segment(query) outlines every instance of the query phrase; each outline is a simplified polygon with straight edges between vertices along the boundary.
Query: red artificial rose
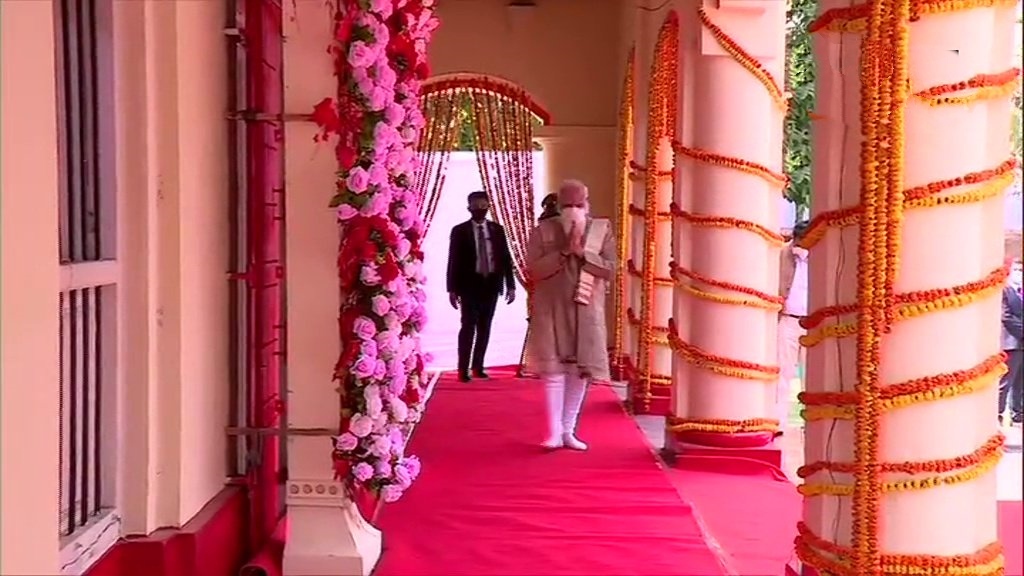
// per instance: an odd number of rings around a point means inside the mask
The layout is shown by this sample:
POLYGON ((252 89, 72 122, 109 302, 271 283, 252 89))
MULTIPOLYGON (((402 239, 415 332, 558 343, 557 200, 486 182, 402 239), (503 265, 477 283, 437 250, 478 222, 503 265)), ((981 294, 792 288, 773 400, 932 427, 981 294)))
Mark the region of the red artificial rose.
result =
POLYGON ((373 261, 377 256, 379 251, 376 245, 368 240, 359 245, 358 249, 359 257, 363 262, 373 261))
POLYGON ((406 389, 400 397, 406 404, 413 405, 418 404, 421 400, 421 392, 418 386, 410 385, 406 389))
POLYGON ((415 68, 415 72, 416 76, 419 80, 425 80, 430 77, 431 70, 428 63, 425 58, 417 64, 415 68))
POLYGON ((319 141, 327 139, 332 134, 338 134, 341 130, 341 121, 334 100, 330 98, 325 98, 314 106, 311 116, 312 121, 320 128, 320 132, 314 137, 314 141, 319 141))
POLYGON ((385 258, 385 262, 379 266, 378 272, 384 285, 385 284, 394 280, 400 275, 400 269, 395 260, 391 252, 387 252, 385 258))

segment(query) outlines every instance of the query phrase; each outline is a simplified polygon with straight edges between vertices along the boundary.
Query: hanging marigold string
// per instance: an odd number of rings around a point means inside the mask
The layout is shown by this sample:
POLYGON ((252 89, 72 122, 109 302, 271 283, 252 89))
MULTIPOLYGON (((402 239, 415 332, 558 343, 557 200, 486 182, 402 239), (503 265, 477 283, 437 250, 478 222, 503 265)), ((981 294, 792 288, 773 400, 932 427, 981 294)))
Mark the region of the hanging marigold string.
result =
POLYGON ((1005 569, 1001 544, 993 543, 973 554, 948 556, 882 554, 878 534, 880 494, 890 492, 925 489, 966 482, 993 471, 1003 452, 1003 435, 994 435, 972 453, 958 457, 918 462, 880 462, 877 443, 880 417, 884 412, 991 389, 1006 371, 1005 356, 1001 351, 966 369, 883 386, 879 378, 881 339, 894 322, 932 312, 965 306, 997 295, 1009 271, 1001 266, 982 279, 953 287, 898 294, 893 287, 898 261, 903 210, 981 202, 998 196, 1012 183, 1017 161, 1010 158, 996 167, 909 189, 903 189, 904 111, 909 97, 928 106, 976 105, 995 98, 1008 97, 1019 81, 1019 69, 977 75, 967 80, 910 93, 908 78, 908 23, 925 15, 1013 5, 1017 0, 875 0, 869 4, 828 11, 812 25, 812 31, 865 32, 862 48, 862 164, 860 205, 817 215, 802 243, 806 247, 814 246, 830 229, 853 225, 861 226, 858 272, 858 303, 829 306, 812 312, 801 324, 812 330, 801 342, 812 347, 824 339, 857 335, 857 382, 853 391, 800 393, 807 421, 846 420, 854 422, 855 448, 853 462, 814 461, 797 471, 806 482, 798 488, 805 496, 850 496, 853 500, 852 546, 846 547, 826 540, 801 523, 796 543, 798 556, 808 565, 837 576, 907 574, 944 574, 1001 575, 1005 569), (852 474, 853 485, 818 479, 820 473, 852 474), (816 330, 826 319, 856 314, 857 321, 829 325, 816 330), (884 479, 884 474, 901 474, 900 479, 884 479))
POLYGON ((614 281, 613 302, 615 315, 611 359, 612 366, 621 369, 627 320, 625 314, 626 304, 626 285, 629 279, 625 273, 626 262, 629 258, 631 219, 630 208, 631 182, 631 165, 633 150, 635 83, 635 48, 631 48, 627 60, 620 99, 617 145, 616 212, 616 245, 619 252, 617 265, 619 269, 614 281))
POLYGON ((496 206, 499 220, 504 224, 515 266, 515 273, 520 283, 529 290, 530 284, 525 274, 526 266, 525 252, 529 234, 533 226, 533 120, 534 113, 526 106, 505 94, 474 89, 470 94, 475 129, 474 133, 478 166, 485 189, 496 206))
POLYGON ((677 116, 679 19, 676 11, 670 11, 666 16, 657 36, 648 85, 647 144, 644 177, 644 237, 641 298, 641 321, 637 358, 641 386, 640 400, 642 412, 649 412, 652 398, 651 377, 653 370, 654 337, 653 333, 656 274, 655 266, 658 247, 656 243, 658 192, 661 177, 658 169, 658 153, 663 139, 674 140, 677 116))
POLYGON ((453 90, 422 95, 420 99, 426 121, 426 125, 421 133, 417 149, 420 162, 414 178, 413 188, 419 199, 419 211, 423 222, 424 236, 428 231, 437 207, 444 184, 449 159, 461 127, 458 110, 464 96, 461 92, 453 90))

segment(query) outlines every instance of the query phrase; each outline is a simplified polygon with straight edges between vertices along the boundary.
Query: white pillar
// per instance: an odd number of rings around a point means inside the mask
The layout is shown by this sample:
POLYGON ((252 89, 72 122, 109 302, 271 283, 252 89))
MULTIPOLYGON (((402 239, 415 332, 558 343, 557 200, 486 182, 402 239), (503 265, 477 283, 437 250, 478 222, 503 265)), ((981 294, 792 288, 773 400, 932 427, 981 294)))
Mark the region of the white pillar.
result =
MULTIPOLYGON (((335 157, 328 145, 314 143, 316 128, 312 123, 290 122, 286 124, 287 223, 288 292, 289 427, 336 430, 340 420, 340 401, 332 375, 338 353, 337 322, 339 295, 336 262, 339 239, 335 213, 327 205, 337 169, 335 157)), ((365 576, 373 569, 381 553, 381 533, 362 519, 353 502, 346 498, 343 486, 333 479, 331 439, 326 436, 292 436, 287 445, 289 480, 286 492, 289 532, 284 552, 283 567, 284 576, 365 576)), ((291 113, 307 113, 319 100, 337 90, 331 59, 324 49, 331 42, 332 20, 325 17, 320 2, 285 3, 286 44, 284 57, 286 81, 285 110, 291 113)))

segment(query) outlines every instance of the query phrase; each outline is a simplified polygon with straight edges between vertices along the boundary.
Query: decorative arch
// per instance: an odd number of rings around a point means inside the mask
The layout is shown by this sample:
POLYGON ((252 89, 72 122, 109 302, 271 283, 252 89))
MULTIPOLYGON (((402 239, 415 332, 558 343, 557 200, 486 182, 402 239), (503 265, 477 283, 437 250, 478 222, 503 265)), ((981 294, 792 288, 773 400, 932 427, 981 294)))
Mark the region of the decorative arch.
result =
POLYGON ((525 250, 534 219, 533 161, 535 124, 549 124, 552 116, 526 90, 509 80, 494 76, 465 73, 453 73, 432 78, 424 82, 420 90, 421 105, 426 121, 419 140, 420 167, 413 183, 420 200, 420 211, 426 231, 433 218, 444 183, 447 163, 466 112, 470 117, 478 166, 485 190, 495 203, 497 219, 505 226, 519 282, 528 288, 529 284, 525 274, 525 250))
POLYGON ((674 139, 677 125, 679 21, 676 11, 670 11, 666 16, 657 36, 648 84, 647 137, 645 165, 636 167, 642 173, 644 190, 642 263, 639 271, 641 303, 637 349, 637 366, 641 389, 638 410, 643 414, 651 411, 654 384, 663 387, 671 386, 671 376, 655 373, 654 346, 666 346, 667 327, 655 325, 655 309, 656 285, 666 285, 667 273, 659 275, 656 267, 658 250, 671 250, 668 246, 657 246, 657 228, 663 224, 658 211, 658 197, 667 193, 671 197, 674 179, 674 165, 671 143, 674 139))
POLYGON ((626 312, 628 305, 626 288, 629 281, 627 277, 627 265, 631 244, 630 229, 632 225, 630 210, 632 185, 630 164, 633 160, 633 142, 635 127, 635 45, 628 53, 621 91, 617 131, 616 200, 616 238, 618 253, 618 273, 615 278, 613 294, 615 315, 610 363, 616 378, 620 378, 622 369, 625 364, 625 337, 627 330, 628 316, 626 312))

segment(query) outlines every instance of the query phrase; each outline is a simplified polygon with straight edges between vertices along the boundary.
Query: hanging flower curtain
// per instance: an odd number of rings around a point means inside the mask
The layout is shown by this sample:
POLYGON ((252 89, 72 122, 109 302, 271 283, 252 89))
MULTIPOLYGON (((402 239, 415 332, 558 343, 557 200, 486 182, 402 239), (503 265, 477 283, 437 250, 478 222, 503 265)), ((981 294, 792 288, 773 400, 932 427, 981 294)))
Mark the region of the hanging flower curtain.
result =
POLYGON ((413 188, 419 200, 419 213, 423 223, 424 237, 429 229, 444 185, 447 166, 454 143, 459 133, 460 121, 458 117, 458 109, 463 96, 454 91, 443 93, 432 93, 421 95, 421 105, 424 110, 427 123, 421 133, 417 148, 420 161, 418 169, 414 177, 413 188))
POLYGON ((519 282, 528 289, 530 285, 526 273, 525 257, 528 238, 534 224, 533 157, 533 115, 528 107, 504 94, 475 89, 471 93, 477 161, 484 188, 497 207, 498 220, 505 226, 519 282))

